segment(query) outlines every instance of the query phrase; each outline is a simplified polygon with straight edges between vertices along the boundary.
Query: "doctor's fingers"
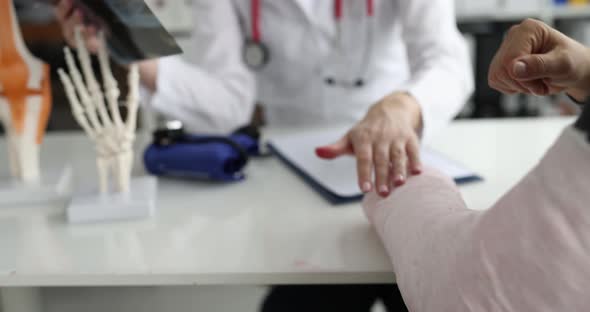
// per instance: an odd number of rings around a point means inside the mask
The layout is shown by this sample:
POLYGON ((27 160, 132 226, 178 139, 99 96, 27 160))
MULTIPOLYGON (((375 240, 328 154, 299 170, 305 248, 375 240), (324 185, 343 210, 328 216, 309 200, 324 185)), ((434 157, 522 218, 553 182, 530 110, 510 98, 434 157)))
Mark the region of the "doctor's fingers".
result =
POLYGON ((62 24, 62 30, 64 38, 70 47, 76 48, 75 33, 76 26, 85 25, 81 27, 82 35, 86 44, 87 48, 91 53, 95 54, 98 50, 100 42, 97 31, 95 26, 88 26, 83 24, 83 16, 80 10, 76 9, 62 24))
POLYGON ((72 13, 72 0, 60 0, 57 5, 54 9, 54 14, 58 22, 63 24, 66 20, 72 13))
POLYGON ((390 162, 391 160, 390 178, 391 184, 398 187, 404 184, 406 180, 407 176, 408 159, 405 144, 396 143, 391 145, 390 150, 390 162))
POLYGON ((357 171, 358 183, 360 188, 362 192, 367 193, 373 190, 372 178, 373 168, 373 150, 371 144, 366 142, 360 142, 355 148, 355 156, 357 164, 357 171))
POLYGON ((329 145, 323 146, 316 148, 316 155, 321 158, 330 160, 345 155, 353 153, 351 140, 349 138, 349 133, 336 142, 329 145))
POLYGON ((354 136, 349 133, 336 142, 326 146, 318 147, 316 150, 316 155, 321 158, 329 160, 337 158, 341 156, 353 154, 355 156, 357 165, 357 173, 358 185, 362 192, 367 193, 373 190, 372 180, 373 164, 373 153, 370 141, 357 139, 355 145, 352 138, 354 136))
POLYGON ((420 156, 420 145, 417 136, 408 141, 406 148, 407 155, 408 159, 408 167, 411 174, 417 175, 422 173, 422 166, 420 156))
POLYGON ((373 145, 373 164, 374 162, 375 187, 378 194, 384 197, 388 196, 390 192, 391 179, 390 178, 392 160, 391 155, 391 146, 388 144, 383 144, 383 142, 374 142, 373 145))

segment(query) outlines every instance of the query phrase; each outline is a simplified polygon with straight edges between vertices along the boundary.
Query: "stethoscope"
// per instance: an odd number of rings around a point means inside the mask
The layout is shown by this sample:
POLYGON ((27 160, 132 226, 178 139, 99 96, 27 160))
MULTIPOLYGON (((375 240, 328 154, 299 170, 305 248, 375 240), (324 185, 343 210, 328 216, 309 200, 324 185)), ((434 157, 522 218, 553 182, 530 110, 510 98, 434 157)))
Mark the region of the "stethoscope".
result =
MULTIPOLYGON (((261 27, 261 0, 251 0, 251 35, 246 41, 244 48, 244 63, 253 70, 258 71, 263 69, 270 61, 270 51, 267 45, 263 41, 261 27)), ((324 80, 327 85, 351 88, 359 88, 364 86, 366 82, 365 79, 373 47, 373 43, 374 25, 373 21, 374 13, 374 7, 373 0, 366 0, 366 15, 369 22, 367 26, 367 32, 362 57, 362 61, 359 67, 358 72, 354 79, 341 79, 337 78, 333 75, 326 75, 324 80)), ((342 32, 343 4, 343 0, 334 0, 334 17, 336 21, 337 29, 337 45, 340 52, 345 51, 342 42, 342 32)), ((315 29, 310 20, 308 20, 308 25, 311 29, 315 29)))

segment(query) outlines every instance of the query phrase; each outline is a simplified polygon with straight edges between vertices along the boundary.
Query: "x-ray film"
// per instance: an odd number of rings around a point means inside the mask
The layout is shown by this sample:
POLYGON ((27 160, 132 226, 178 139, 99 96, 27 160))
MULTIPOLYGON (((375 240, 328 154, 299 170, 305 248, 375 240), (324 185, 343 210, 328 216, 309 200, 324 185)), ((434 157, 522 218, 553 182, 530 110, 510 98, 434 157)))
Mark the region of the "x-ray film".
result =
MULTIPOLYGON (((95 25, 105 33, 110 54, 115 61, 121 64, 126 64, 136 61, 183 53, 181 49, 172 36, 163 26, 143 0, 94 0, 90 1, 74 0, 74 6, 82 10, 85 23, 95 25)), ((57 0, 40 0, 44 2, 49 2, 55 4, 57 0)))

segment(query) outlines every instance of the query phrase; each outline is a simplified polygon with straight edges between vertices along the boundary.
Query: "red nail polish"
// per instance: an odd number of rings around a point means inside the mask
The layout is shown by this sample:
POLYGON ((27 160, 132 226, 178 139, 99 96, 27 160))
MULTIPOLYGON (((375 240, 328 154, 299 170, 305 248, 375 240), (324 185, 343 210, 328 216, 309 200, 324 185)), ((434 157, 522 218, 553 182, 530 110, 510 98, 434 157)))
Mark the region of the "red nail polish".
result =
POLYGON ((317 156, 321 158, 333 158, 334 156, 330 149, 328 149, 330 148, 320 147, 315 150, 317 156))

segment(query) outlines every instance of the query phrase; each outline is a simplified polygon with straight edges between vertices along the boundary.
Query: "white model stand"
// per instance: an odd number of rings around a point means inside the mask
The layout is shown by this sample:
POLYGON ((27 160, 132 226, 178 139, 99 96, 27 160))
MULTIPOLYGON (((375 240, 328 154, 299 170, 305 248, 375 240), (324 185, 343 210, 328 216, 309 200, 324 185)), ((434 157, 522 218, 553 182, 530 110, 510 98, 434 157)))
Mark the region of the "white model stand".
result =
POLYGON ((0 208, 12 208, 16 206, 31 205, 42 203, 64 200, 71 194, 72 182, 72 171, 70 167, 65 167, 60 170, 48 171, 42 172, 42 180, 37 184, 27 183, 8 177, 0 177, 0 208))
POLYGON ((155 211, 157 188, 157 179, 147 176, 145 177, 132 178, 130 181, 130 191, 126 193, 116 192, 109 192, 105 194, 98 193, 96 189, 89 192, 83 192, 74 195, 72 201, 67 210, 67 215, 69 223, 83 223, 144 218, 153 216, 155 211))
POLYGON ((120 92, 110 68, 109 59, 103 34, 99 34, 101 42, 98 53, 99 62, 104 83, 104 95, 95 77, 88 52, 81 35, 80 29, 76 28, 75 34, 78 56, 81 65, 82 75, 78 69, 69 48, 64 48, 69 75, 62 68, 58 71, 73 111, 76 120, 96 146, 98 178, 98 190, 84 194, 75 195, 67 211, 69 222, 91 222, 148 217, 153 215, 154 211, 156 191, 156 180, 152 176, 131 180, 131 172, 133 160, 133 143, 135 139, 136 124, 139 96, 139 76, 137 64, 130 65, 128 79, 129 91, 126 102, 127 112, 127 120, 123 120, 120 113, 118 100, 120 92), (109 187, 109 181, 115 181, 113 187, 109 187))

